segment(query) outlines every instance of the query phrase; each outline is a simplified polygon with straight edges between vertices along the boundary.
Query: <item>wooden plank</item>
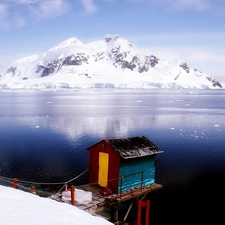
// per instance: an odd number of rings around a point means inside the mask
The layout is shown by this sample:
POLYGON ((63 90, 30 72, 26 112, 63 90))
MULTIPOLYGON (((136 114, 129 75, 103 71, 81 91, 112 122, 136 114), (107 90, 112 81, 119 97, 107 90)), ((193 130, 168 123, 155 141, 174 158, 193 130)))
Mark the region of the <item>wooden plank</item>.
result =
MULTIPOLYGON (((147 195, 149 193, 157 190, 162 188, 163 186, 160 184, 154 183, 150 185, 137 188, 121 193, 117 194, 113 194, 109 196, 105 196, 100 194, 99 192, 101 189, 100 187, 87 184, 76 187, 85 191, 91 191, 92 193, 92 200, 90 203, 86 204, 81 204, 75 203, 75 206, 81 209, 90 213, 97 213, 101 212, 107 208, 108 208, 115 204, 127 201, 128 200, 137 198, 141 196, 147 195)), ((54 195, 50 197, 57 201, 62 201, 61 199, 61 195, 54 195)))
POLYGON ((114 194, 108 197, 107 199, 111 201, 123 202, 131 199, 136 198, 142 195, 144 195, 157 190, 162 188, 163 186, 161 184, 153 183, 153 184, 146 186, 141 187, 130 190, 119 194, 114 194))

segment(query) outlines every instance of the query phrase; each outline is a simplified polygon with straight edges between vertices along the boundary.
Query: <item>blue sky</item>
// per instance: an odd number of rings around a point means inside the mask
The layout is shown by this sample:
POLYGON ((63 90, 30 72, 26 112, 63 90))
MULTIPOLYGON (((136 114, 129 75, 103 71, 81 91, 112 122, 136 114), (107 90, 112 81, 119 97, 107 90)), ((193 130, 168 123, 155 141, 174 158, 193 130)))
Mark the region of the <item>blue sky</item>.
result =
POLYGON ((197 68, 203 72, 214 77, 219 77, 225 80, 225 74, 224 70, 225 60, 225 0, 0 0, 0 71, 14 60, 26 56, 43 53, 50 48, 71 37, 75 37, 84 43, 96 40, 100 40, 109 34, 115 34, 127 39, 133 46, 141 50, 147 54, 153 54, 160 58, 169 61, 180 60, 187 63, 192 68, 197 68))

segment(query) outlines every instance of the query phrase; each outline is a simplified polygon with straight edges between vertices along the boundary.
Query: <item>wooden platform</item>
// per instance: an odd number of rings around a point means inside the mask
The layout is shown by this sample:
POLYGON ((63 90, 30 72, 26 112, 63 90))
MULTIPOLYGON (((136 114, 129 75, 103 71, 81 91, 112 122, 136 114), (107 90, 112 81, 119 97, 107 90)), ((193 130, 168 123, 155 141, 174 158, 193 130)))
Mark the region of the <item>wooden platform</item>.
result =
MULTIPOLYGON (((76 202, 75 206, 81 209, 90 213, 96 214, 103 211, 107 208, 109 208, 114 205, 118 203, 124 202, 131 199, 135 199, 139 198, 144 197, 151 192, 155 191, 164 187, 160 184, 154 183, 153 184, 146 186, 140 187, 121 193, 117 194, 113 194, 109 196, 104 196, 99 193, 101 189, 100 187, 87 184, 76 187, 74 187, 83 190, 92 192, 92 201, 86 204, 80 204, 76 202)), ((52 195, 51 198, 58 201, 62 201, 60 193, 55 195, 52 195)), ((69 203, 70 205, 70 202, 66 202, 69 203)))
POLYGON ((155 191, 164 187, 160 184, 154 183, 153 184, 146 186, 140 187, 121 193, 117 194, 113 194, 109 196, 105 196, 100 194, 99 191, 100 193, 101 188, 92 185, 86 184, 78 187, 81 189, 85 191, 90 191, 92 192, 93 200, 92 202, 86 205, 75 205, 78 207, 90 212, 97 213, 103 210, 108 207, 112 206, 112 205, 117 203, 124 202, 131 199, 135 199, 139 197, 145 196, 151 192, 155 191))
MULTIPOLYGON (((85 191, 89 191, 92 192, 92 201, 88 203, 84 204, 79 204, 75 199, 75 206, 90 213, 94 213, 95 214, 102 211, 103 210, 107 207, 108 203, 106 196, 101 195, 99 192, 101 189, 97 187, 92 186, 87 184, 88 185, 86 185, 75 187, 75 192, 77 188, 85 191)), ((60 193, 56 193, 58 194, 51 195, 50 198, 57 201, 66 203, 71 204, 71 202, 70 201, 66 201, 62 199, 62 194, 60 193)))
POLYGON ((119 194, 113 194, 107 198, 109 201, 113 201, 122 202, 132 199, 137 198, 141 196, 146 195, 153 191, 155 191, 162 188, 163 186, 161 184, 153 183, 153 184, 146 186, 136 188, 119 194))

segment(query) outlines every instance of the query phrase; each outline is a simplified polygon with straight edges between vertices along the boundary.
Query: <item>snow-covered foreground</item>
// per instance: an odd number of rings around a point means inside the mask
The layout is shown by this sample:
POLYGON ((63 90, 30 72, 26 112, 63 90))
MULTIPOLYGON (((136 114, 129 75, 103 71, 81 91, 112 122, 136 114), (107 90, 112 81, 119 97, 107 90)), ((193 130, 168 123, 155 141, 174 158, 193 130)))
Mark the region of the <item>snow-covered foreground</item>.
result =
POLYGON ((67 225, 65 224, 74 225, 112 225, 112 223, 100 217, 92 215, 74 206, 70 205, 66 203, 62 203, 55 201, 51 199, 45 198, 29 193, 9 187, 5 187, 0 185, 0 220, 2 225, 13 225, 17 224, 26 225, 67 225))

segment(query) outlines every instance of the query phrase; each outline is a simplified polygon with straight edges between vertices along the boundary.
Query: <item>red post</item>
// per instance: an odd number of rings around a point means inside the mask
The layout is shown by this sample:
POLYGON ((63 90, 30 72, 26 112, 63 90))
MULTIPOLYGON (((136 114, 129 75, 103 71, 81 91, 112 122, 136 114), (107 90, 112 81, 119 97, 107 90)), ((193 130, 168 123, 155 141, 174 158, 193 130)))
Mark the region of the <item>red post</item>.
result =
POLYGON ((73 186, 71 186, 71 204, 74 205, 75 205, 75 187, 73 186))
POLYGON ((142 207, 145 207, 146 210, 145 223, 146 221, 145 225, 149 225, 149 221, 150 209, 150 200, 144 201, 139 200, 138 203, 138 218, 137 225, 141 225, 141 221, 142 207))
POLYGON ((16 189, 18 184, 18 179, 16 177, 13 181, 13 183, 12 187, 16 189))
POLYGON ((37 187, 33 186, 31 188, 31 193, 36 194, 36 188, 37 187))
POLYGON ((150 200, 147 200, 146 207, 146 225, 147 225, 151 224, 149 223, 150 221, 149 222, 150 214, 150 200))

